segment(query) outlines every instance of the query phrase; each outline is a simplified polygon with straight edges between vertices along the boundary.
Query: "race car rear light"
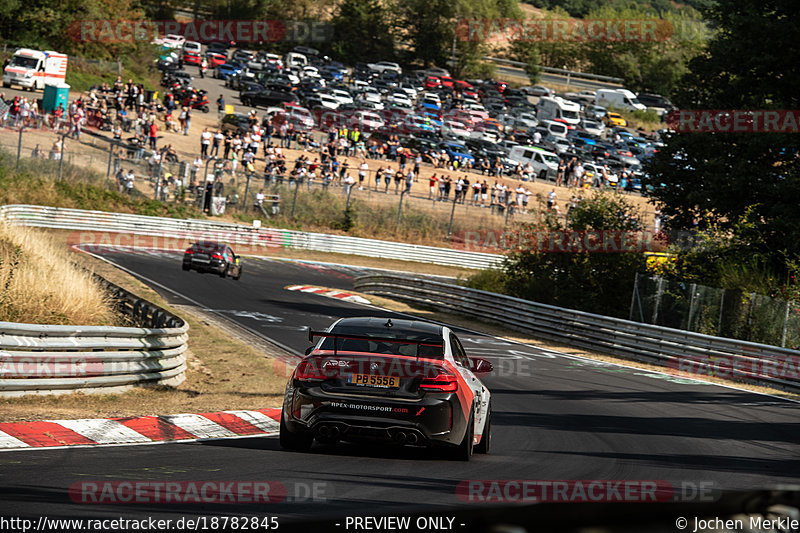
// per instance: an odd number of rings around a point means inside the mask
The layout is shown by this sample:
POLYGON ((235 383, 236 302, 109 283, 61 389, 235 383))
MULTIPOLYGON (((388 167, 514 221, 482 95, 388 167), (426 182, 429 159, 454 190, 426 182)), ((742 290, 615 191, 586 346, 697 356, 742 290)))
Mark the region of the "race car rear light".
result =
POLYGON ((433 377, 424 378, 419 386, 422 389, 439 392, 455 392, 458 388, 458 383, 456 378, 454 375, 447 373, 440 373, 433 377))
POLYGON ((314 380, 324 380, 328 377, 323 372, 317 360, 313 359, 307 359, 300 362, 294 372, 294 379, 303 381, 314 380))
POLYGON ((221 254, 217 253, 212 253, 211 256, 212 259, 216 259, 221 260, 223 259, 223 256, 221 254))
POLYGON ((193 250, 189 249, 185 251, 185 254, 188 255, 193 255, 193 250))

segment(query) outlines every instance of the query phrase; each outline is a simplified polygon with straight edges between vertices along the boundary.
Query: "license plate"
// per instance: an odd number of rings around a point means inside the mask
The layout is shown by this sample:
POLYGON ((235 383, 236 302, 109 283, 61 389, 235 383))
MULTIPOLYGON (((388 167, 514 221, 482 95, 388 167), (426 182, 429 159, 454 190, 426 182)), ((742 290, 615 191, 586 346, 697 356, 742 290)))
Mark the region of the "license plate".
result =
POLYGON ((348 384, 359 386, 365 386, 383 388, 399 388, 399 377, 393 376, 372 375, 366 374, 350 374, 347 379, 348 384))

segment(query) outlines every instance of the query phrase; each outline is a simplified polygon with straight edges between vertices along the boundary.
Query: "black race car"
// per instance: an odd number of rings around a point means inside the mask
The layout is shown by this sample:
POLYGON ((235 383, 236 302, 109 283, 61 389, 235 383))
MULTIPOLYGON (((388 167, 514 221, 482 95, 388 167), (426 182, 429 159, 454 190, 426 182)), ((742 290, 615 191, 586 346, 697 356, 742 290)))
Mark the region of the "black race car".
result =
POLYGON ((324 332, 309 331, 309 340, 321 338, 296 367, 287 385, 280 423, 280 445, 289 450, 308 450, 315 440, 330 445, 339 440, 350 441, 367 440, 405 445, 449 448, 456 459, 469 460, 474 451, 488 454, 491 437, 491 417, 490 394, 475 374, 491 372, 492 364, 484 359, 468 358, 457 336, 447 327, 420 321, 365 317, 339 319, 324 332))
POLYGON ((239 280, 242 273, 242 266, 239 256, 236 255, 231 247, 225 244, 211 241, 201 241, 192 244, 185 252, 183 257, 182 268, 184 271, 195 270, 201 273, 208 272, 216 273, 222 277, 230 276, 235 280, 239 280))

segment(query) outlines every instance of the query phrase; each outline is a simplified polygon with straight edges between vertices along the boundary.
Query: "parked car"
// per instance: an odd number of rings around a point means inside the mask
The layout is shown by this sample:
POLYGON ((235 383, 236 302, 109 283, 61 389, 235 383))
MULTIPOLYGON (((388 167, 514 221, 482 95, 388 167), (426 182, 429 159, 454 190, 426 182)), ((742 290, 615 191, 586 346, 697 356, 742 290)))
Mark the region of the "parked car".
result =
POLYGON ((249 115, 242 113, 232 113, 224 116, 220 123, 220 130, 223 134, 229 132, 230 132, 234 135, 243 135, 250 130, 250 126, 249 115))
POLYGON ((610 127, 627 127, 627 121, 618 113, 607 111, 604 120, 605 124, 610 127))

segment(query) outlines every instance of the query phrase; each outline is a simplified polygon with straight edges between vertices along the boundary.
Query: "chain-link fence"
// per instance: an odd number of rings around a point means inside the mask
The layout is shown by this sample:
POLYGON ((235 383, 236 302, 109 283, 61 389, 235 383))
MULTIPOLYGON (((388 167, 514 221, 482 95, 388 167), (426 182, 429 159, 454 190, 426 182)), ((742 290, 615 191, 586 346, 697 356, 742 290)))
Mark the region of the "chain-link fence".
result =
POLYGON ((697 284, 666 280, 661 277, 651 277, 644 275, 636 275, 629 318, 640 322, 717 336, 798 349, 800 345, 800 303, 742 291, 710 287, 697 284))
MULTIPOLYGON (((399 237, 411 234, 423 240, 440 239, 476 229, 502 229, 516 222, 533 220, 535 210, 544 204, 543 198, 530 196, 530 205, 516 205, 516 197, 509 193, 506 204, 514 208, 501 207, 491 191, 485 196, 470 188, 457 195, 454 183, 448 194, 443 194, 437 183, 432 189, 429 178, 419 178, 410 185, 393 179, 387 185, 385 175, 379 175, 374 168, 360 182, 357 168, 351 168, 352 184, 339 175, 328 181, 318 176, 313 180, 293 178, 290 170, 282 174, 266 173, 261 162, 257 172, 248 172, 241 164, 234 168, 230 160, 207 158, 199 165, 181 153, 165 154, 157 161, 150 146, 131 144, 132 131, 116 141, 98 133, 94 124, 79 134, 53 115, 43 114, 24 123, 8 116, 0 128, 0 147, 17 159, 50 161, 39 168, 53 173, 55 179, 73 179, 80 170, 91 169, 101 176, 95 183, 123 193, 198 207, 210 215, 228 213, 257 217, 261 214, 290 223, 300 222, 321 225, 328 223, 320 215, 337 210, 335 226, 348 230, 354 222, 353 206, 358 205, 361 225, 399 237), (259 194, 281 196, 275 213, 272 208, 274 202, 268 199, 257 200, 259 194), (263 214, 257 204, 270 206, 263 214)), ((285 167, 293 169, 295 161, 288 160, 285 167)))

